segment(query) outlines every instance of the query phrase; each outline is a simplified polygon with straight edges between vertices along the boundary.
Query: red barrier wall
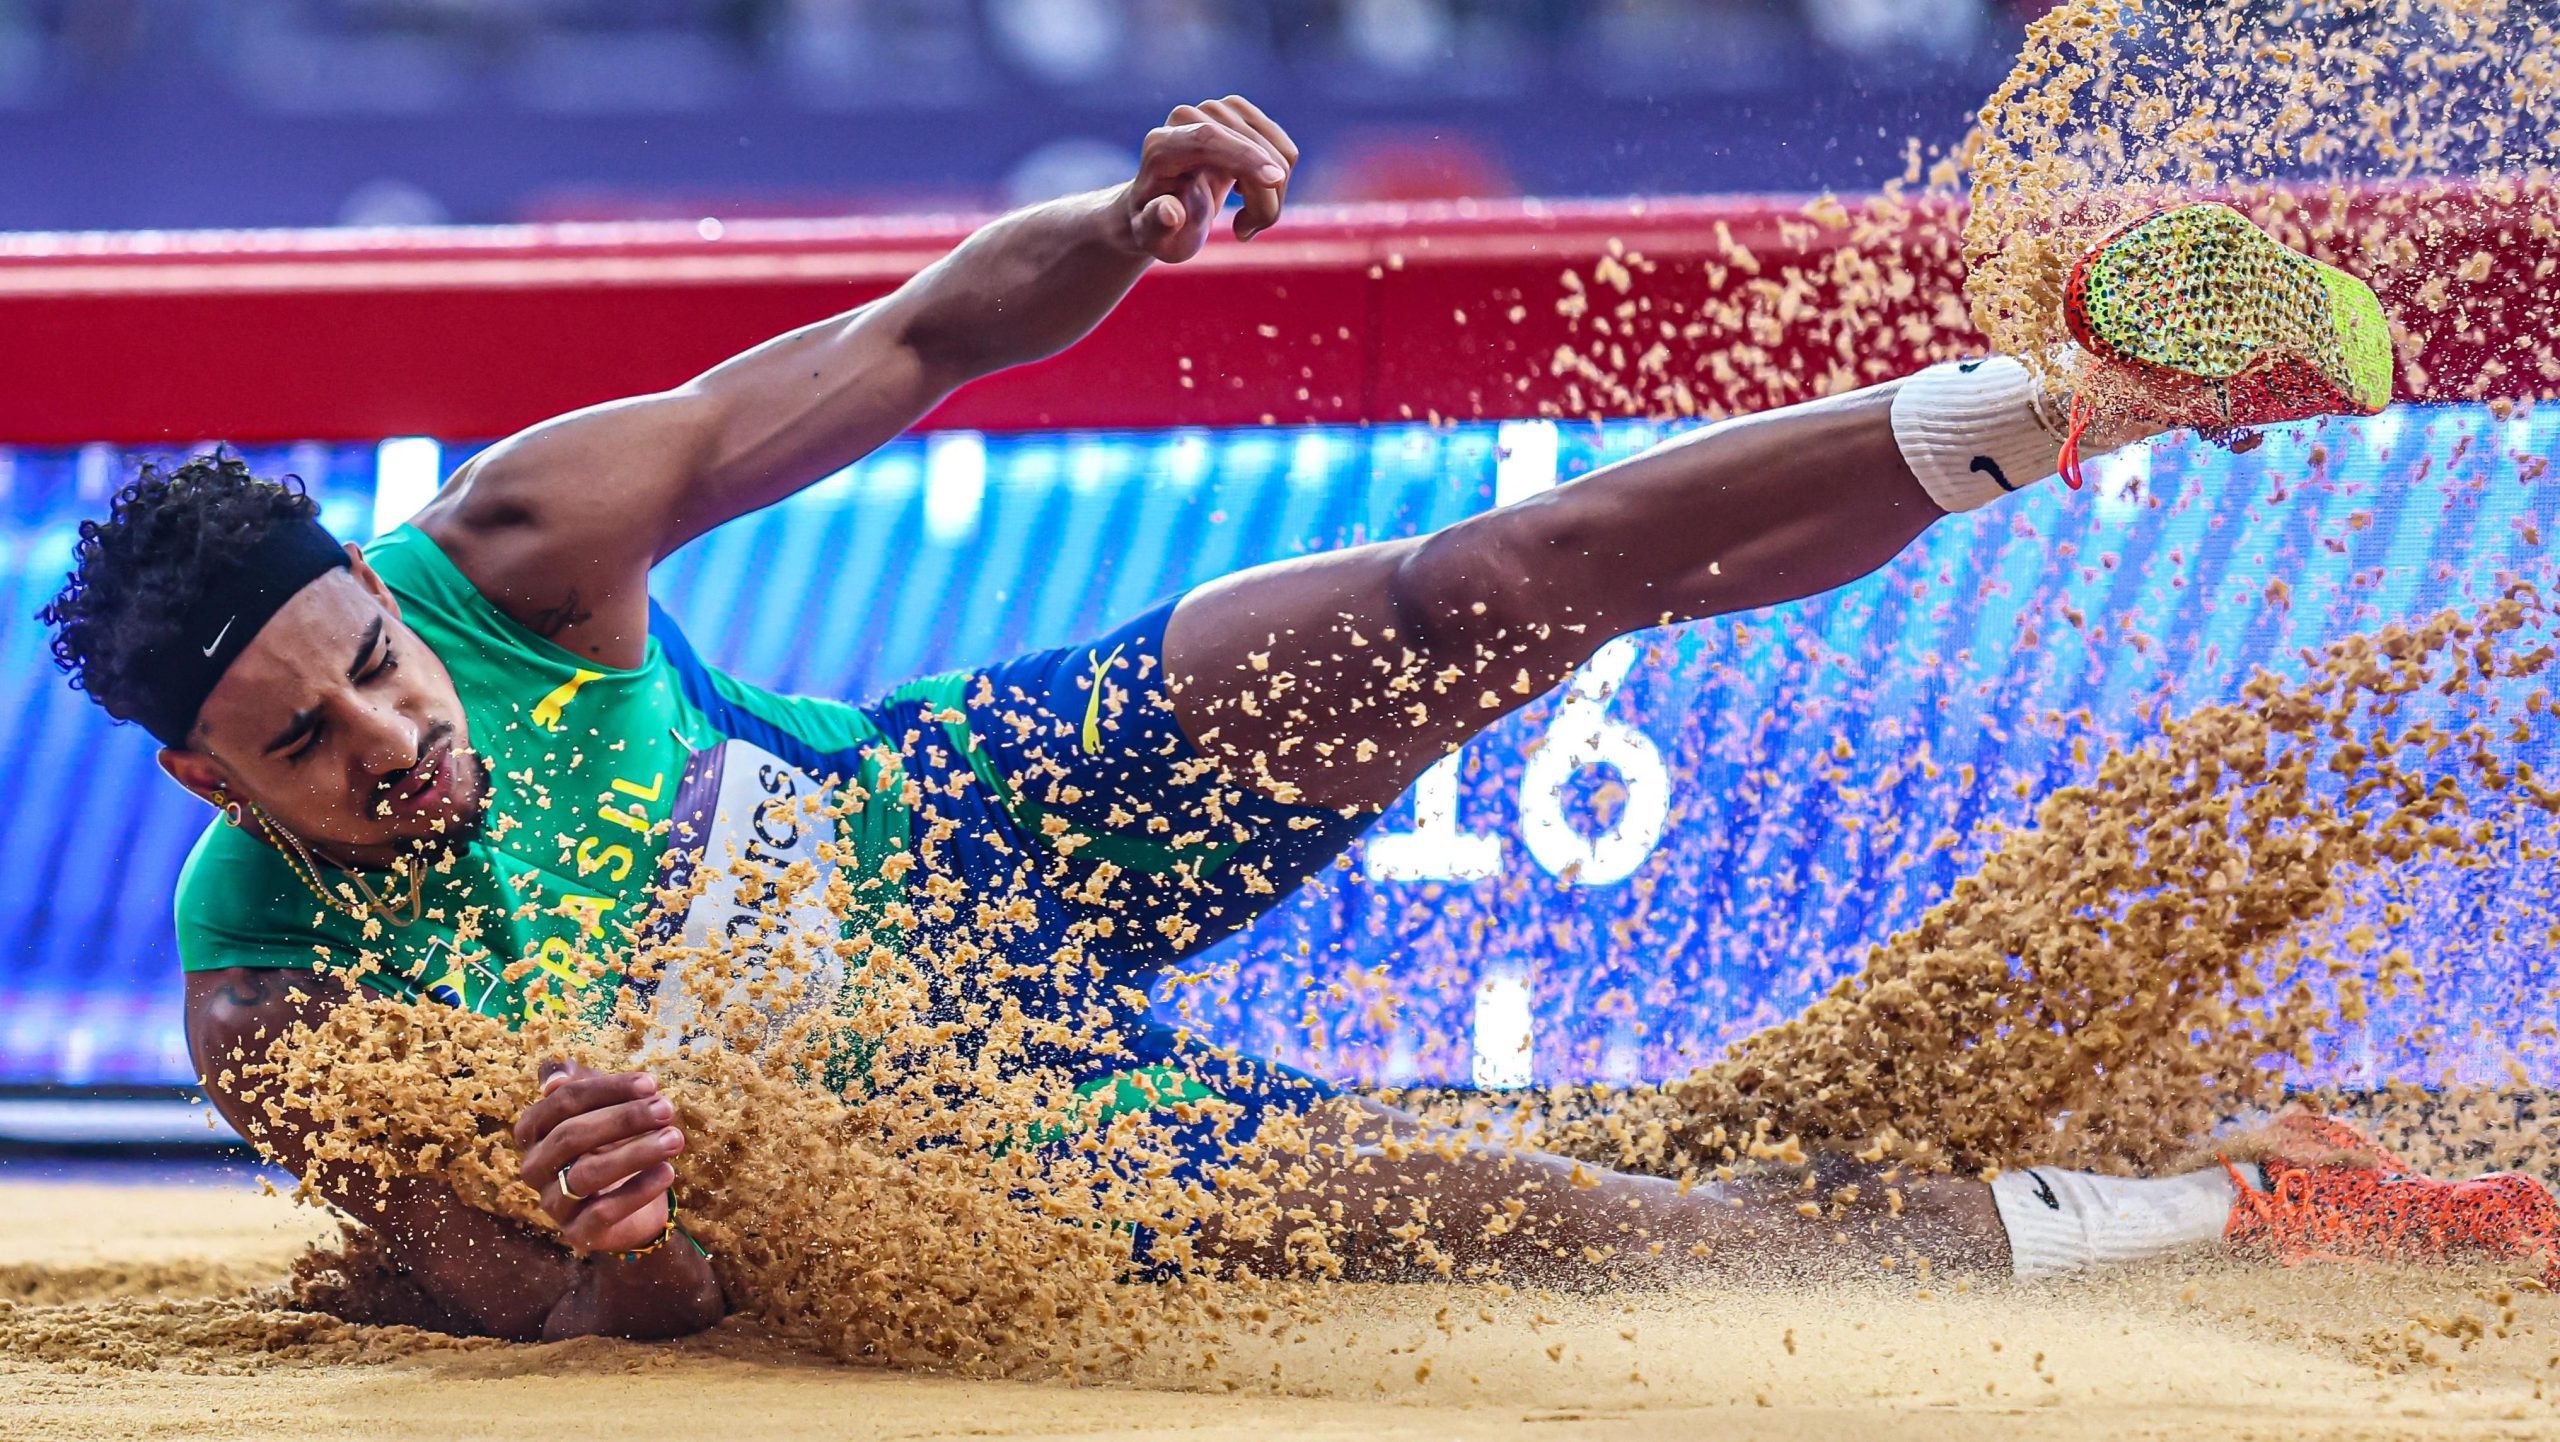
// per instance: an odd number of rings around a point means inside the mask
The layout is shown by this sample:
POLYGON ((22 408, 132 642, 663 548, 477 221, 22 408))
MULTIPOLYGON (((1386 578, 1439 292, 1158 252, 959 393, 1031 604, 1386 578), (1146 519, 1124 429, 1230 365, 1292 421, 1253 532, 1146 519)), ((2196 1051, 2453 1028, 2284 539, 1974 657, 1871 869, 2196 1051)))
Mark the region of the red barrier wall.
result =
MULTIPOLYGON (((1157 269, 1095 335, 1063 356, 971 386, 938 412, 932 424, 997 429, 1336 422, 1749 406, 1769 398, 1754 376, 1780 372, 1834 383, 1896 373, 1967 345, 1950 217, 1940 210, 1863 242, 1861 253, 1831 264, 1854 231, 1808 223, 1798 201, 1731 198, 1312 209, 1249 245, 1221 237, 1194 263, 1157 269), (1598 394, 1554 370, 1556 347, 1571 341, 1620 377, 1646 374, 1639 357, 1662 343, 1644 395, 1598 394), (1604 336, 1557 313, 1567 269, 1576 271, 1613 327, 1604 336), (1762 313, 1795 318, 1765 335, 1736 330, 1731 295, 1756 284, 1762 313), (1625 293, 1594 279, 1614 243, 1653 267, 1625 293), (1686 391, 1671 399, 1653 383, 1672 376, 1686 391)), ((562 410, 671 384, 763 338, 879 296, 965 236, 969 221, 738 222, 710 238, 683 224, 387 231, 0 236, 0 440, 18 444, 497 436, 562 410)), ((2560 245, 2491 205, 2475 205, 2412 256, 2362 258, 2409 268, 2470 241, 2502 247, 2522 284, 2560 245)), ((2476 316, 2419 315, 2422 344, 2478 349, 2476 316)), ((2536 383, 2521 365, 2504 392, 2536 383)))

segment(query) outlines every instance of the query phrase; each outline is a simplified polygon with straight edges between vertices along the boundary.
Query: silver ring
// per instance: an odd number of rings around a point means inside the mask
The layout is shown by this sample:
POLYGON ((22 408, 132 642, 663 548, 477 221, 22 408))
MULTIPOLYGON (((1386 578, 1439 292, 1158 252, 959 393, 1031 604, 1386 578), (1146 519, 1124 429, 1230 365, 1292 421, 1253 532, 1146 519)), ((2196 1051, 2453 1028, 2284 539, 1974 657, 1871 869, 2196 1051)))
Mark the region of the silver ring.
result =
POLYGON ((581 1202, 589 1198, 575 1192, 569 1185, 569 1172, 573 1163, 564 1165, 559 1170, 556 1177, 559 1190, 565 1199, 581 1202))

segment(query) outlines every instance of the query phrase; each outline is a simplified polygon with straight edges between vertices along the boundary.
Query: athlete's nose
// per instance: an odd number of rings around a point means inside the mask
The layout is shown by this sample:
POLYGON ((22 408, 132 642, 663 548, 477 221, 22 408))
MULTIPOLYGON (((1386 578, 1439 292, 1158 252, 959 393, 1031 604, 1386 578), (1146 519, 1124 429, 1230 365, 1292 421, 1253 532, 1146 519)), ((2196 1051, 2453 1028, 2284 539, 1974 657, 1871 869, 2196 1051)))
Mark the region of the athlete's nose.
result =
POLYGON ((354 760, 369 780, 378 781, 408 770, 421 759, 420 748, 425 728, 394 704, 360 696, 352 704, 352 713, 344 724, 350 728, 354 760))

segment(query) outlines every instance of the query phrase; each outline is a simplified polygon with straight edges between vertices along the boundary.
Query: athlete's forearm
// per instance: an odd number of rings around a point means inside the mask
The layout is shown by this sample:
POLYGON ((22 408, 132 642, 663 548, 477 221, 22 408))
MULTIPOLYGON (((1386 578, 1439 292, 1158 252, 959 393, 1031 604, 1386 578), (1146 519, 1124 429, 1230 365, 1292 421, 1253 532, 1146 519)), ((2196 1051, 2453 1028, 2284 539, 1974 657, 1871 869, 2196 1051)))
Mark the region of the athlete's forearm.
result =
POLYGON ((725 1295, 706 1258, 682 1235, 630 1261, 615 1253, 576 1254, 554 1236, 471 1206, 435 1179, 407 1177, 369 1185, 346 1175, 319 1175, 324 1194, 384 1239, 392 1262, 436 1304, 468 1322, 468 1330, 518 1341, 555 1340, 591 1334, 649 1341, 692 1334, 715 1324, 727 1311, 725 1295))
POLYGON ((899 304, 910 311, 904 331, 907 344, 930 368, 948 377, 975 377, 1052 355, 1075 343, 1110 313, 1151 262, 1132 234, 1126 187, 1066 198, 1013 213, 982 228, 948 256, 918 276, 899 304))
POLYGON ((1142 146, 1137 176, 1126 187, 1046 203, 999 219, 884 298, 772 338, 667 391, 591 407, 534 426, 476 455, 416 521, 481 590, 518 621, 558 625, 553 641, 619 665, 637 665, 648 568, 704 532, 842 470, 918 421, 969 380, 1062 351, 1103 320, 1155 258, 1179 263, 1197 253, 1230 193, 1246 198, 1234 231, 1246 239, 1277 221, 1296 148, 1277 127, 1237 96, 1177 110, 1142 146), (614 505, 593 505, 595 476, 616 478, 614 505))

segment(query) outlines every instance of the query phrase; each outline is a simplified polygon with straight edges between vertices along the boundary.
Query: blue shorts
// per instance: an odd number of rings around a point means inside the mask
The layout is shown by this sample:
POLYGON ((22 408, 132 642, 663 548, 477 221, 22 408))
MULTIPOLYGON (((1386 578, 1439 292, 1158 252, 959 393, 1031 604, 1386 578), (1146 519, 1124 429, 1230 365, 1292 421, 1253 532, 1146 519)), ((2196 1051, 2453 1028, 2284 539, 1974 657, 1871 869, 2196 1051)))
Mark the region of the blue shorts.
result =
POLYGON ((1030 1015, 1068 1020, 1109 1015, 1108 1043, 1098 1048, 1034 1046, 1024 1060, 1095 1090, 1133 1072, 1172 1073, 1234 1105, 1220 1121, 1171 1122, 1184 1169, 1196 1175, 1253 1134, 1273 1108, 1302 1109, 1338 1089, 1286 1065, 1224 1052, 1148 1016, 1143 993, 1159 971, 1235 933, 1334 862, 1376 817, 1282 803, 1229 776, 1180 731, 1164 686, 1163 635, 1176 603, 1167 601, 1099 639, 908 684, 869 708, 925 795, 913 828, 918 864, 907 880, 910 902, 923 917, 916 939, 933 954, 977 956, 950 981, 955 1009, 1000 988, 1030 1015))

